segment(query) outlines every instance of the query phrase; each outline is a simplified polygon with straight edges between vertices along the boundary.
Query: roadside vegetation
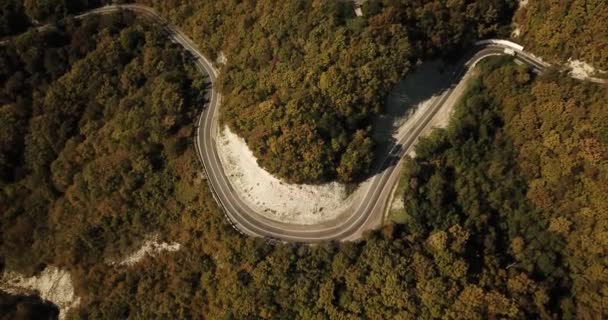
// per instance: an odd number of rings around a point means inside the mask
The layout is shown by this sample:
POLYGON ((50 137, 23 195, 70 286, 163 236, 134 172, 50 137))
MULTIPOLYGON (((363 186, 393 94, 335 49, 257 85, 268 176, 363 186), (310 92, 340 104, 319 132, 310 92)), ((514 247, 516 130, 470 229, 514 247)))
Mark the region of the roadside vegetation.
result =
POLYGON ((73 265, 88 261, 100 261, 123 253, 151 232, 159 231, 186 206, 179 200, 190 195, 185 190, 196 186, 181 184, 182 167, 194 166, 200 169, 190 153, 194 121, 203 109, 206 81, 190 63, 180 47, 168 41, 156 27, 143 24, 130 14, 89 18, 82 21, 72 21, 51 31, 27 33, 0 47, 0 143, 0 210, 2 218, 0 222, 0 252, 8 265, 21 270, 35 271, 44 264, 73 265))
POLYGON ((190 228, 181 234, 180 241, 187 247, 171 256, 158 257, 148 263, 121 270, 99 266, 81 271, 79 276, 88 293, 79 315, 95 318, 160 318, 203 317, 237 319, 316 318, 339 319, 349 318, 424 319, 552 318, 565 319, 606 317, 603 291, 606 287, 605 201, 607 168, 606 111, 603 107, 608 99, 604 88, 571 80, 551 72, 539 77, 525 67, 511 63, 509 59, 493 59, 481 64, 480 78, 473 82, 449 126, 423 141, 416 150, 419 157, 408 163, 409 189, 405 194, 407 223, 387 226, 356 243, 330 243, 311 247, 291 244, 266 245, 262 240, 235 236, 234 232, 220 233, 205 229, 205 222, 224 226, 221 215, 189 218, 190 228), (571 169, 551 166, 563 164, 572 165, 571 169))
POLYGON ((24 32, 28 27, 35 26, 56 22, 69 15, 77 14, 87 9, 101 6, 111 2, 111 0, 3 0, 0 4, 0 39, 7 36, 14 35, 24 32))
POLYGON ((467 95, 457 108, 448 128, 436 132, 417 146, 417 157, 404 165, 404 179, 408 186, 403 194, 405 206, 404 227, 408 234, 431 235, 439 230, 445 230, 455 225, 461 226, 469 234, 466 262, 483 268, 467 275, 483 287, 505 287, 509 289, 509 296, 528 306, 534 305, 538 315, 564 319, 601 318, 608 316, 605 306, 605 291, 608 286, 607 256, 608 206, 605 197, 608 191, 608 111, 605 107, 608 100, 606 87, 572 80, 556 72, 549 71, 538 78, 524 67, 493 61, 482 65, 482 76, 471 84, 467 95))
MULTIPOLYGON (((75 20, 42 33, 29 32, 0 48, 0 267, 31 274, 50 264, 70 270, 81 304, 70 317, 97 319, 149 318, 172 319, 293 319, 379 319, 606 318, 606 251, 608 164, 607 92, 600 86, 573 81, 551 70, 540 76, 505 59, 493 59, 481 64, 481 75, 472 84, 447 129, 439 130, 417 146, 417 158, 406 163, 405 213, 398 224, 387 226, 355 243, 330 243, 314 246, 283 244, 270 245, 263 240, 241 236, 230 226, 212 198, 191 145, 193 125, 202 108, 207 84, 179 47, 166 40, 158 28, 126 14, 75 20), (131 267, 109 265, 132 250, 148 235, 156 232, 181 246, 180 251, 146 258, 131 267)), ((214 6, 205 2, 175 7, 166 1, 166 13, 190 29, 207 51, 225 50, 229 63, 223 71, 222 87, 237 90, 233 77, 253 71, 273 75, 237 47, 246 45, 247 36, 226 47, 222 40, 237 26, 210 19, 232 12, 231 17, 245 17, 244 12, 281 12, 282 2, 252 10, 252 2, 218 2, 214 6), (204 23, 213 24, 220 36, 209 34, 204 23), (234 71, 240 58, 244 69, 234 71)), ((405 30, 410 54, 415 57, 437 54, 446 42, 456 50, 467 41, 457 27, 458 9, 442 10, 448 4, 410 2, 398 6, 420 5, 400 17, 418 18, 418 37, 399 21, 379 29, 405 30)), ((0 293, 7 315, 38 311, 19 307, 23 300, 0 293)), ((394 19, 389 3, 369 8, 370 20, 394 19)), ((288 18, 259 14, 273 24, 288 18)), ((347 26, 344 41, 357 41, 347 26)), ((289 73, 280 57, 274 67, 289 73)), ((360 32, 385 32, 364 25, 360 32)), ((331 21, 347 21, 345 16, 336 15, 331 21)), ((294 130, 301 130, 294 114, 294 130)), ((341 65, 334 61, 326 66, 337 68, 341 65)), ((486 20, 495 21, 489 9, 486 20)))
POLYGON ((514 5, 511 1, 370 1, 363 9, 365 16, 356 18, 352 1, 309 1, 243 1, 223 0, 219 1, 200 1, 179 5, 165 1, 146 1, 192 35, 205 53, 214 58, 222 51, 228 62, 221 70, 222 118, 234 132, 243 137, 263 168, 283 179, 296 183, 317 183, 335 180, 346 183, 357 181, 368 174, 374 158, 374 143, 371 133, 371 117, 382 112, 384 98, 393 87, 419 60, 440 54, 448 56, 469 45, 471 41, 501 33, 506 35, 514 5))
POLYGON ((583 60, 602 70, 608 70, 608 18, 608 2, 601 0, 563 0, 559 1, 543 0, 531 1, 519 11, 515 18, 516 23, 520 26, 522 39, 528 50, 544 57, 551 58, 562 63, 570 58, 583 60))

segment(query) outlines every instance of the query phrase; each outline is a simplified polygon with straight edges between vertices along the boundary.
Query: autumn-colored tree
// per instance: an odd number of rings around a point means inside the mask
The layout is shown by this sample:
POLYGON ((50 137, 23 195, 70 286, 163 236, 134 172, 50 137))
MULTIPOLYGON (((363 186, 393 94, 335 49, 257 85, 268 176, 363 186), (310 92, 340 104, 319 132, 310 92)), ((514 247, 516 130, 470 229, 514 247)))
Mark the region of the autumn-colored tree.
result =
POLYGON ((369 127, 373 124, 372 117, 383 112, 384 98, 392 88, 411 68, 418 59, 441 55, 449 56, 468 46, 474 39, 506 32, 514 6, 511 1, 368 1, 363 5, 364 17, 356 17, 353 2, 335 1, 228 1, 214 2, 196 1, 187 5, 150 0, 149 4, 167 14, 172 21, 189 32, 207 55, 214 58, 222 53, 227 59, 226 65, 221 65, 220 88, 223 94, 222 119, 232 130, 244 138, 263 168, 288 181, 298 183, 319 183, 336 179, 344 183, 357 182, 369 174, 374 159, 373 140, 369 127))
POLYGON ((605 1, 597 0, 590 1, 580 0, 566 0, 558 2, 543 0, 530 2, 518 11, 515 20, 520 31, 520 36, 528 49, 542 56, 561 62, 572 59, 585 61, 598 68, 604 70, 608 69, 608 26, 605 22, 608 17, 608 7, 605 1))

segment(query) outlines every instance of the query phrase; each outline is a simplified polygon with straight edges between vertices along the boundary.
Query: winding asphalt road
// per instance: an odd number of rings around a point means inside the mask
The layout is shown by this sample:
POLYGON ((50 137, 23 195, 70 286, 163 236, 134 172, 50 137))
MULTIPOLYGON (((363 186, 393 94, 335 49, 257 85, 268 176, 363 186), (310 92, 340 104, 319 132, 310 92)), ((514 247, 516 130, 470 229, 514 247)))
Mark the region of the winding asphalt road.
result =
POLYGON ((549 65, 522 50, 514 50, 508 45, 497 43, 489 43, 477 46, 469 57, 458 64, 450 82, 451 86, 439 95, 407 133, 401 137, 382 163, 382 170, 359 187, 361 194, 346 211, 333 220, 313 225, 296 225, 270 220, 252 209, 233 189, 220 161, 216 145, 216 138, 219 134, 218 118, 221 95, 214 89, 218 72, 213 65, 197 48, 193 41, 181 31, 170 24, 151 8, 139 5, 114 5, 95 9, 75 18, 80 18, 93 14, 103 14, 112 13, 122 10, 128 10, 149 18, 163 26, 166 30, 170 38, 192 54, 197 67, 205 77, 209 77, 213 86, 209 103, 204 107, 196 126, 195 146, 215 199, 222 208, 227 218, 234 227, 244 234, 283 241, 310 243, 332 240, 354 240, 360 237, 363 231, 375 228, 381 224, 387 205, 399 177, 399 169, 403 156, 411 151, 416 142, 423 132, 428 129, 433 118, 446 103, 454 103, 463 90, 454 90, 458 87, 462 87, 474 65, 486 57, 498 55, 515 54, 517 59, 540 71, 544 70, 549 65))

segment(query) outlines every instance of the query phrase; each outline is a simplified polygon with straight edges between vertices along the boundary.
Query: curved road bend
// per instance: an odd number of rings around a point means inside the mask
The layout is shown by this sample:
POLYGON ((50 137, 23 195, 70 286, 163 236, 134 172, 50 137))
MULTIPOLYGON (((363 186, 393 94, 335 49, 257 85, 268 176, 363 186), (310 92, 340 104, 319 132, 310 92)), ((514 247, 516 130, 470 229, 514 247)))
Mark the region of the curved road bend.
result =
MULTIPOLYGON (((487 57, 507 54, 504 49, 512 49, 508 45, 494 43, 476 47, 472 55, 457 65, 455 74, 450 81, 451 87, 443 91, 431 104, 408 133, 398 139, 396 146, 384 160, 384 169, 362 185, 356 192, 363 192, 348 209, 334 220, 314 225, 299 225, 278 222, 267 218, 256 212, 237 195, 225 174, 218 156, 215 138, 219 135, 218 119, 221 96, 213 87, 208 105, 202 112, 197 124, 195 143, 196 151, 204 167, 214 197, 233 226, 244 234, 285 241, 311 243, 332 240, 353 240, 359 238, 364 230, 369 230, 380 225, 390 197, 398 180, 401 160, 405 154, 409 153, 420 136, 427 129, 437 112, 447 103, 454 103, 464 90, 454 90, 466 82, 466 76, 475 64, 487 57)), ((214 88, 218 73, 211 63, 197 48, 193 41, 180 30, 171 25, 151 8, 132 4, 108 6, 92 10, 75 18, 81 18, 88 15, 113 13, 122 10, 128 10, 147 17, 162 25, 168 33, 170 38, 181 45, 195 57, 195 63, 203 75, 209 77, 214 88)), ((537 58, 520 50, 515 50, 517 59, 541 71, 545 69, 548 65, 537 58)))

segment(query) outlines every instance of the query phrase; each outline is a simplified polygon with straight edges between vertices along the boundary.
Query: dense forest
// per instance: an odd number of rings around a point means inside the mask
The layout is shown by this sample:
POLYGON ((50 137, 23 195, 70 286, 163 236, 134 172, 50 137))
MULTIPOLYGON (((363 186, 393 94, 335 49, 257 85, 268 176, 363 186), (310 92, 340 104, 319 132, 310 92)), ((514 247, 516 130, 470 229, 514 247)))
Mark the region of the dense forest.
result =
MULTIPOLYGON (((0 267, 31 274, 50 264, 70 270, 81 304, 71 318, 110 319, 136 318, 283 319, 421 319, 440 318, 453 319, 534 318, 592 319, 608 317, 607 215, 608 157, 608 94, 605 87, 572 81, 553 70, 539 76, 507 59, 493 59, 481 64, 478 77, 472 82, 447 129, 437 131, 417 146, 417 158, 407 161, 404 172, 406 182, 404 224, 387 226, 356 242, 314 245, 270 244, 261 239, 244 237, 231 228, 212 198, 191 145, 194 121, 204 105, 208 83, 193 67, 179 47, 166 40, 158 28, 127 13, 67 21, 43 32, 27 32, 0 47, 0 267), (179 252, 148 258, 130 268, 107 264, 132 251, 152 232, 183 245, 179 252)), ((444 44, 458 50, 473 34, 449 25, 463 20, 456 9, 439 9, 466 2, 409 2, 400 6, 420 5, 404 17, 434 19, 435 24, 419 24, 419 34, 399 22, 407 40, 407 70, 415 63, 410 57, 432 57, 444 44)), ((188 26, 202 25, 203 18, 249 8, 247 2, 231 6, 218 0, 217 5, 185 4, 165 12, 188 26)), ((205 50, 224 50, 229 62, 223 71, 222 88, 231 88, 231 78, 248 70, 233 70, 241 49, 224 46, 224 38, 192 29, 199 43, 207 43, 205 50)), ((56 312, 38 300, 0 293, 1 309, 10 317, 56 312)), ((365 9, 372 17, 389 19, 392 4, 374 2, 365 9)), ((343 29, 343 41, 359 41, 351 33, 347 16, 336 15, 331 22, 343 29)), ((235 27, 212 19, 204 23, 217 24, 225 35, 235 27)), ((328 66, 338 68, 343 52, 336 52, 328 66)), ((360 31, 387 35, 371 27, 370 17, 360 31)), ((267 75, 273 73, 255 64, 251 69, 267 75)), ((290 70, 277 58, 276 69, 290 70)), ((492 10, 487 11, 488 26, 493 25, 492 10)), ((268 16, 268 24, 287 20, 268 16)), ((481 32, 499 32, 478 27, 469 27, 481 32)))
POLYGON ((471 40, 499 34, 508 34, 508 28, 515 5, 512 1, 368 1, 364 7, 365 17, 356 17, 352 1, 251 0, 247 1, 222 0, 189 2, 178 5, 170 1, 147 1, 192 35, 205 53, 214 58, 222 51, 228 62, 221 70, 222 112, 223 120, 237 133, 246 140, 262 167, 288 181, 314 183, 337 179, 342 182, 356 181, 368 173, 373 160, 374 142, 371 136, 371 117, 382 112, 384 98, 392 87, 420 60, 441 54, 449 56, 470 45, 471 40))
POLYGON ((515 18, 516 23, 520 26, 522 39, 529 50, 542 56, 562 62, 570 58, 583 60, 603 70, 608 70, 608 2, 601 0, 562 0, 558 1, 546 0, 531 1, 519 11, 515 18))
POLYGON ((0 200, 2 210, 0 251, 9 265, 32 271, 43 263, 50 262, 61 265, 112 257, 159 227, 167 220, 174 219, 181 206, 178 199, 196 191, 180 183, 180 168, 196 162, 191 155, 180 157, 190 146, 194 120, 203 108, 207 80, 199 74, 179 47, 166 39, 156 27, 142 24, 129 14, 71 21, 45 33, 29 32, 0 47, 0 117, 0 179, 2 190, 0 200))
MULTIPOLYGON (((477 1, 368 1, 364 6, 365 17, 355 17, 351 1, 236 1, 232 0, 184 2, 147 0, 142 2, 153 6, 192 35, 206 54, 216 58, 221 51, 228 59, 222 71, 221 89, 224 94, 223 120, 236 132, 245 139, 263 167, 290 182, 321 182, 337 179, 342 182, 351 182, 366 176, 372 166, 374 143, 370 134, 372 117, 382 112, 383 98, 392 86, 420 60, 438 55, 454 58, 475 39, 507 35, 515 2, 507 0, 477 1)), ((602 69, 608 69, 608 27, 602 18, 608 11, 604 2, 570 0, 557 3, 546 1, 533 1, 522 8, 515 19, 522 31, 523 41, 532 52, 562 62, 571 57, 585 60, 602 69)), ((34 22, 54 21, 67 15, 104 4, 104 0, 86 1, 30 1, 8 0, 0 8, 0 36, 20 32, 34 22)))
POLYGON ((608 93, 605 87, 578 82, 565 78, 556 72, 548 72, 536 80, 526 68, 511 65, 503 66, 488 64, 483 76, 471 85, 468 96, 460 105, 447 129, 437 131, 417 147, 417 159, 408 161, 404 171, 409 186, 404 195, 407 233, 427 235, 454 225, 462 226, 470 235, 468 261, 488 269, 468 276, 481 281, 491 281, 493 286, 505 286, 511 289, 511 295, 526 305, 535 305, 540 315, 562 318, 597 319, 608 316, 606 291, 608 287, 608 205, 605 199, 608 192, 608 111, 605 107, 608 100, 608 93), (511 288, 516 280, 521 288, 511 288))
POLYGON ((0 4, 0 39, 7 36, 18 34, 25 31, 29 26, 36 26, 56 22, 69 15, 78 13, 90 8, 95 8, 111 2, 110 0, 3 0, 0 4))
MULTIPOLYGON (((550 71, 539 78, 531 71, 502 58, 482 64, 479 78, 473 81, 448 128, 437 132, 417 146, 417 159, 409 160, 405 172, 411 187, 404 195, 408 217, 406 224, 387 226, 356 243, 329 243, 313 247, 290 244, 269 246, 261 240, 237 236, 214 211, 212 201, 209 211, 184 216, 182 225, 172 227, 172 237, 185 244, 185 249, 169 256, 153 258, 130 269, 116 269, 101 265, 75 268, 79 289, 85 301, 77 316, 93 318, 180 318, 343 319, 347 318, 420 319, 440 318, 455 319, 529 318, 596 319, 606 317, 606 204, 601 200, 606 191, 608 148, 605 105, 608 97, 604 88, 572 81, 550 71), (571 169, 551 167, 569 164, 571 169)), ((209 201, 203 192, 197 203, 209 201)))
MULTIPOLYGON (((531 71, 501 59, 482 64, 481 76, 472 85, 448 128, 437 132, 417 147, 418 157, 406 165, 411 187, 405 195, 408 223, 386 227, 355 243, 329 243, 312 247, 293 244, 269 245, 262 240, 239 236, 224 220, 199 173, 191 146, 174 153, 170 147, 154 146, 163 150, 160 155, 151 150, 137 157, 139 166, 147 166, 146 182, 132 183, 128 166, 115 148, 139 154, 137 141, 142 125, 152 133, 145 139, 152 139, 167 123, 157 118, 130 126, 128 120, 140 113, 154 118, 154 93, 146 94, 157 81, 166 81, 165 61, 147 50, 175 59, 171 70, 182 70, 184 79, 194 78, 176 48, 162 47, 147 29, 125 17, 84 20, 83 25, 103 26, 88 51, 57 79, 46 78, 44 106, 50 118, 54 110, 49 93, 87 64, 98 68, 90 71, 115 90, 102 90, 91 83, 99 105, 121 109, 103 111, 103 117, 80 117, 84 128, 103 122, 91 150, 86 142, 91 131, 80 130, 79 156, 70 159, 87 159, 88 153, 108 164, 89 160, 85 166, 73 165, 73 180, 59 179, 53 171, 63 167, 68 158, 59 158, 69 143, 51 164, 49 176, 55 200, 45 216, 41 208, 38 219, 28 218, 31 211, 16 212, 20 206, 6 208, 3 217, 3 255, 9 267, 35 271, 27 267, 55 264, 71 269, 82 305, 71 315, 77 318, 113 319, 122 318, 310 318, 329 319, 352 318, 455 318, 590 318, 604 314, 605 246, 601 212, 606 212, 601 198, 606 186, 606 134, 605 89, 568 80, 550 72, 537 79, 531 71), (105 262, 131 249, 127 243, 154 229, 184 246, 179 252, 149 259, 130 268, 111 266, 105 262), (99 47, 111 46, 116 53, 139 52, 137 56, 125 55, 122 73, 99 67, 108 63, 97 54, 99 47), (127 66, 141 58, 138 70, 150 76, 146 79, 128 76, 127 66), (563 162, 572 164, 571 170, 553 169, 546 166, 563 162), (133 202, 143 196, 146 202, 123 203, 121 197, 128 191, 133 202), (21 242, 19 235, 32 234, 33 246, 21 242), (121 101, 148 100, 149 104, 134 106, 121 101), (535 184, 547 186, 547 194, 541 195, 535 184), (100 98, 112 93, 113 104, 100 98), (84 184, 91 173, 97 182, 84 184), (4 220, 6 215, 26 222, 4 220), (170 189, 158 188, 164 180, 170 189)), ((22 192, 30 195, 27 202, 42 206, 39 192, 22 192)), ((186 125, 161 145, 168 145, 190 127, 186 125)), ((178 95, 190 100, 193 86, 180 91, 178 95)), ((63 45, 71 44, 74 35, 65 30, 63 45)), ((4 179, 12 185, 23 179, 13 176, 4 179)), ((24 167, 20 176, 28 177, 34 174, 24 167)))

